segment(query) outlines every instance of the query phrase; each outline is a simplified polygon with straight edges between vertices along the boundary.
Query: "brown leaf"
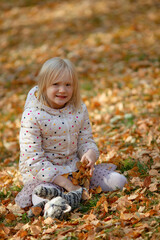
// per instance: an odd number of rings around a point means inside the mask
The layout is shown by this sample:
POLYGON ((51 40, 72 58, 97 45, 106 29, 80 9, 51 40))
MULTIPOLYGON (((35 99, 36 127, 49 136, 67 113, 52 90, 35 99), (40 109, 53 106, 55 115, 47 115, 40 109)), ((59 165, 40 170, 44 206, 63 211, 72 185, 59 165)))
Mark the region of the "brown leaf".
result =
POLYGON ((159 175, 158 171, 155 169, 151 169, 149 172, 149 173, 151 176, 155 176, 159 175))
POLYGON ((120 219, 125 220, 130 220, 134 217, 133 214, 127 213, 122 213, 121 211, 120 218, 120 219))
POLYGON ((20 230, 24 225, 23 223, 18 223, 15 227, 16 230, 20 230))
POLYGON ((139 195, 137 194, 133 194, 129 196, 128 199, 129 200, 136 200, 134 199, 138 198, 139 195))
POLYGON ((11 221, 15 220, 16 218, 16 217, 13 213, 9 213, 4 217, 7 219, 11 221))
POLYGON ((105 195, 102 195, 102 196, 99 200, 96 205, 96 208, 101 205, 104 201, 107 201, 105 195))
POLYGON ((147 187, 148 188, 151 182, 151 176, 147 176, 144 180, 144 187, 147 187))
POLYGON ((40 214, 42 210, 42 208, 40 207, 34 207, 34 205, 31 209, 34 215, 36 216, 40 215, 40 214))
POLYGON ((90 199, 90 196, 88 192, 84 189, 82 194, 82 198, 83 200, 87 200, 90 199))
POLYGON ((157 183, 153 183, 149 185, 149 190, 152 192, 154 192, 158 190, 157 187, 157 183))
POLYGON ((101 193, 102 192, 102 188, 99 186, 95 189, 95 193, 101 193))
POLYGON ((30 228, 31 232, 32 235, 37 235, 41 233, 41 229, 42 230, 40 226, 32 225, 31 226, 30 228))
POLYGON ((88 191, 90 187, 90 183, 89 179, 86 179, 84 185, 84 186, 88 191))
MULTIPOLYGON (((49 234, 54 233, 57 228, 57 226, 52 226, 52 227, 47 229, 44 233, 49 234)), ((53 220, 53 219, 52 218, 52 220, 53 220)))
POLYGON ((50 225, 54 223, 54 220, 50 217, 49 217, 45 219, 44 222, 46 224, 50 225))
POLYGON ((76 166, 78 170, 79 170, 79 169, 82 164, 83 163, 79 161, 79 162, 76 163, 76 166))
POLYGON ((7 208, 6 210, 5 206, 1 205, 3 206, 0 206, 0 214, 2 215, 7 214, 7 208))
POLYGON ((10 233, 10 229, 3 224, 0 224, 0 229, 4 229, 3 230, 5 233, 6 234, 8 235, 10 233))

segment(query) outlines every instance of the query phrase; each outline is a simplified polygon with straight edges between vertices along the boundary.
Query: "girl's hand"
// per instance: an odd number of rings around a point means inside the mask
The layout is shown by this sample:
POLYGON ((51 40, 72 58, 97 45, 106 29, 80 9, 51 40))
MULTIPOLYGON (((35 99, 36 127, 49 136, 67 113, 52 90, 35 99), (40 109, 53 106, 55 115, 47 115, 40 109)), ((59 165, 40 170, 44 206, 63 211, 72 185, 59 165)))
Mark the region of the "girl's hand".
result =
POLYGON ((92 176, 94 168, 94 167, 96 160, 96 154, 94 150, 91 149, 89 150, 82 156, 81 161, 82 163, 86 163, 87 164, 86 167, 89 168, 90 168, 90 175, 92 176))

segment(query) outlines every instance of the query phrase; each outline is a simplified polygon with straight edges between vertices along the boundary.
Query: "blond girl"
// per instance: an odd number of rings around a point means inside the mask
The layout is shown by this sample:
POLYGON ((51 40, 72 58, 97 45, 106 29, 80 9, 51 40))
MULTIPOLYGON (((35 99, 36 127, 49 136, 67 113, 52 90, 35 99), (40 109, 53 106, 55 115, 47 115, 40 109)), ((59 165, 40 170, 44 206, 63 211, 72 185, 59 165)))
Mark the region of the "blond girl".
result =
POLYGON ((76 71, 73 65, 69 60, 56 57, 48 60, 43 65, 38 76, 38 85, 31 89, 28 95, 21 121, 20 140, 20 155, 19 168, 23 178, 24 187, 20 193, 16 196, 16 203, 22 208, 37 204, 43 199, 34 194, 34 189, 39 185, 57 188, 62 190, 71 191, 80 188, 80 186, 73 185, 71 181, 62 175, 77 171, 76 163, 79 161, 83 162, 87 160, 87 167, 90 168, 91 178, 91 189, 100 185, 103 191, 111 191, 117 189, 122 189, 127 179, 122 175, 114 171, 117 167, 112 164, 104 164, 94 165, 100 155, 93 139, 90 123, 86 106, 81 100, 80 93, 79 84, 76 71))

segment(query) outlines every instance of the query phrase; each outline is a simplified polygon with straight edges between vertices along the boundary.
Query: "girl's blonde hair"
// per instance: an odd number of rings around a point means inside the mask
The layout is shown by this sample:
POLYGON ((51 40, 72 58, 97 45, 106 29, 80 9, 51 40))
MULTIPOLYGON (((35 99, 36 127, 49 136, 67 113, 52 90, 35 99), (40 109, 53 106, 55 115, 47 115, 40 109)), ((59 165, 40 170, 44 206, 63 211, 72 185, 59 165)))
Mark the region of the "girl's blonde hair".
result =
POLYGON ((80 93, 80 89, 78 80, 77 73, 73 64, 67 59, 62 59, 58 57, 56 57, 48 60, 44 63, 38 75, 38 89, 37 96, 38 100, 42 102, 44 104, 46 104, 46 89, 55 82, 56 82, 58 78, 64 78, 65 76, 66 70, 73 83, 73 93, 70 102, 72 102, 75 108, 78 109, 80 106, 81 100, 80 93))

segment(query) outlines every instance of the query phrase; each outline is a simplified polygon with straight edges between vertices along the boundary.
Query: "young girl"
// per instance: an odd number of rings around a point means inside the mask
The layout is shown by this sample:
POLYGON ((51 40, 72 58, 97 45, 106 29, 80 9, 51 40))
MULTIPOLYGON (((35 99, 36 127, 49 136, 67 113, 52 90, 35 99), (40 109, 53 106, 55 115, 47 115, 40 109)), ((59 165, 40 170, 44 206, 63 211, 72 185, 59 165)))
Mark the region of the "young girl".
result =
POLYGON ((19 168, 23 178, 24 186, 22 190, 16 197, 16 203, 23 208, 36 204, 43 200, 33 193, 35 188, 39 185, 49 186, 70 191, 80 188, 80 186, 73 185, 70 180, 62 175, 77 171, 76 163, 79 161, 83 162, 87 160, 87 167, 90 168, 91 178, 91 189, 100 185, 103 191, 110 191, 118 189, 122 189, 126 182, 126 178, 122 175, 114 171, 117 167, 112 164, 104 164, 94 165, 100 155, 92 136, 91 128, 87 110, 85 104, 81 101, 79 85, 76 72, 74 66, 69 60, 56 57, 46 61, 42 67, 38 76, 38 85, 31 89, 28 95, 21 121, 20 140, 20 157, 19 168))

